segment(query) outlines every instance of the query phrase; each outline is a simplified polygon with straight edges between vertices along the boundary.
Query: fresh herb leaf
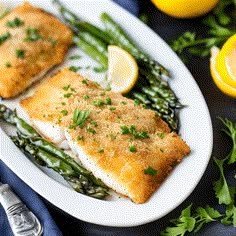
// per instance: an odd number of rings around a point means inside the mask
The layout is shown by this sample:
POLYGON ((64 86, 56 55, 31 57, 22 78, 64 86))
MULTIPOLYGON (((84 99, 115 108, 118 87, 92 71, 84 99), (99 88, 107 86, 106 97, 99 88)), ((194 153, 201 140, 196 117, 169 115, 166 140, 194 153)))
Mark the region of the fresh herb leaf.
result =
POLYGON ((6 26, 12 28, 16 28, 22 26, 24 24, 24 20, 23 22, 20 18, 17 17, 15 18, 11 21, 7 21, 6 24, 6 26))
POLYGON ((81 59, 81 55, 73 55, 69 57, 70 60, 74 60, 81 59))
POLYGON ((69 69, 70 70, 74 72, 76 72, 81 69, 83 68, 79 66, 70 66, 69 69))
POLYGON ((83 136, 78 136, 77 139, 78 141, 82 140, 83 141, 84 140, 83 136))
POLYGON ((225 129, 222 130, 231 138, 233 145, 233 146, 230 152, 227 156, 228 162, 228 164, 232 164, 236 162, 236 123, 234 123, 231 121, 227 119, 224 119, 220 118, 220 119, 223 123, 225 125, 225 129))
POLYGON ((170 227, 168 227, 163 231, 162 231, 160 235, 163 236, 183 236, 188 232, 192 232, 194 229, 196 222, 196 220, 191 215, 191 209, 192 205, 189 205, 188 207, 183 210, 182 210, 181 214, 178 218, 171 221, 172 222, 174 226, 170 227))
POLYGON ((7 62, 5 63, 6 67, 11 67, 11 63, 9 62, 7 62))
POLYGON ((72 93, 67 93, 63 95, 65 96, 63 97, 68 98, 70 97, 74 94, 72 93))
POLYGON ((71 85, 70 84, 68 85, 63 87, 63 90, 68 91, 71 85))
POLYGON ((89 95, 84 95, 83 98, 85 101, 89 99, 89 95))
POLYGON ((102 99, 98 99, 94 100, 92 104, 97 107, 107 105, 111 105, 112 103, 111 98, 106 98, 106 99, 104 102, 102 99))
POLYGON ((208 15, 203 19, 202 23, 208 27, 209 27, 208 33, 206 37, 202 38, 198 37, 196 33, 187 31, 182 35, 174 41, 170 42, 170 46, 181 56, 183 52, 187 51, 188 52, 193 55, 204 57, 209 55, 210 51, 213 46, 221 47, 228 38, 236 33, 236 29, 228 24, 236 17, 232 13, 232 16, 228 13, 227 8, 231 5, 235 7, 235 0, 225 0, 220 2, 217 7, 213 11, 213 13, 208 15))
POLYGON ((140 139, 144 139, 149 138, 149 136, 147 132, 146 131, 142 131, 138 132, 136 131, 136 127, 133 125, 129 126, 131 127, 123 126, 120 127, 122 131, 122 134, 131 134, 135 137, 133 138, 140 139))
POLYGON ((102 66, 100 67, 93 67, 93 71, 97 73, 101 73, 106 71, 108 69, 102 66))
POLYGON ((158 171, 150 166, 146 169, 144 169, 144 173, 148 175, 154 176, 157 175, 158 171))
POLYGON ((82 79, 82 84, 88 85, 88 81, 84 79, 83 81, 82 79))
POLYGON ((100 153, 104 152, 104 149, 102 148, 98 148, 97 152, 100 153))
POLYGON ((231 197, 231 192, 230 187, 229 187, 224 174, 224 170, 223 166, 226 159, 221 160, 214 158, 214 161, 219 169, 220 173, 220 178, 216 181, 213 183, 216 196, 218 198, 219 204, 224 204, 228 205, 232 203, 233 199, 231 197))
POLYGON ((217 220, 215 219, 217 219, 222 216, 218 211, 213 208, 209 207, 204 208, 200 207, 197 208, 194 215, 193 216, 195 219, 196 220, 194 233, 198 232, 202 227, 203 225, 212 222, 217 220))
POLYGON ((8 31, 7 33, 0 35, 0 45, 6 41, 7 40, 11 38, 11 35, 8 31))
POLYGON ((34 28, 27 28, 26 31, 27 38, 26 36, 25 41, 30 42, 41 40, 43 39, 41 35, 40 37, 39 30, 40 29, 34 28))
POLYGON ((136 147, 132 145, 133 146, 129 146, 129 151, 132 152, 136 152, 137 150, 137 148, 136 147))
POLYGON ((86 129, 87 131, 93 134, 97 133, 96 132, 94 129, 88 126, 86 129))
POLYGON ((67 110, 63 110, 60 112, 64 115, 67 115, 68 113, 68 111, 67 110))
POLYGON ((25 53, 25 51, 21 49, 16 49, 15 53, 16 51, 16 57, 20 59, 24 59, 25 53))
POLYGON ((221 223, 225 224, 226 225, 234 225, 232 226, 236 227, 236 207, 232 204, 231 204, 227 206, 226 210, 226 214, 222 220, 221 219, 221 223))
POLYGON ((86 120, 89 118, 90 114, 90 110, 86 109, 88 110, 80 111, 79 108, 77 108, 74 110, 73 117, 73 123, 75 127, 78 126, 81 128, 83 128, 86 120))

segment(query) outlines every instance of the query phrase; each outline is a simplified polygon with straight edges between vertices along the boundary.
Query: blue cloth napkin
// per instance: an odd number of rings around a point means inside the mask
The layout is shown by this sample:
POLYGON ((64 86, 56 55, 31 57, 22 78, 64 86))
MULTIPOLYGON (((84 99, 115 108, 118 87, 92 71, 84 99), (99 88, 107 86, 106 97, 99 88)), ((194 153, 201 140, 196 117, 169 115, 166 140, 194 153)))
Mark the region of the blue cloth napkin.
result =
POLYGON ((139 0, 112 0, 127 10, 134 15, 138 16, 139 10, 139 0))
MULTIPOLYGON (((46 207, 38 195, 27 185, 12 172, 0 159, 0 176, 1 182, 9 184, 13 190, 27 206, 38 218, 41 223, 42 223, 44 230, 44 235, 47 236, 62 236, 62 234, 52 218, 49 213, 46 207)), ((0 235, 3 236, 13 236, 13 234, 10 227, 6 216, 4 211, 2 207, 0 205, 0 235)))

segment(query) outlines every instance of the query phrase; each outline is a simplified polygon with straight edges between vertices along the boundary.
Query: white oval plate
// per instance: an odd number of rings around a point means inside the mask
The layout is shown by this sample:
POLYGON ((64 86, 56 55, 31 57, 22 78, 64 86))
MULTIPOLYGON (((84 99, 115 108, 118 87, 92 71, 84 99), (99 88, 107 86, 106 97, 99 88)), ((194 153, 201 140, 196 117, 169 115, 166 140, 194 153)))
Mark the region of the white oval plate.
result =
MULTIPOLYGON (((147 203, 138 205, 125 198, 115 198, 105 201, 90 198, 75 192, 66 186, 64 182, 58 176, 38 167, 25 157, 14 145, 3 131, 0 132, 0 157, 17 175, 33 189, 43 197, 62 210, 79 219, 84 221, 107 226, 135 226, 156 220, 164 216, 184 201, 194 189, 200 180, 207 166, 212 150, 213 137, 211 120, 207 106, 201 92, 194 79, 183 63, 163 40, 153 31, 135 17, 111 1, 107 0, 78 0, 76 1, 63 1, 66 6, 83 18, 95 24, 100 24, 99 17, 102 12, 106 11, 118 22, 125 28, 140 47, 170 70, 173 76, 171 82, 171 86, 179 98, 182 104, 187 106, 180 111, 180 119, 181 123, 180 134, 184 140, 188 143, 192 151, 190 155, 183 160, 183 162, 176 167, 173 172, 147 203)), ((30 1, 34 6, 39 6, 52 13, 57 14, 56 10, 49 1, 42 1, 32 0, 30 1)), ((80 65, 95 64, 85 56, 82 59, 76 62, 80 65)), ((21 4, 23 1, 15 0, 9 1, 1 1, 11 7, 21 4)), ((11 108, 18 107, 18 100, 2 101, 11 108)), ((8 134, 11 130, 1 122, 1 126, 8 134)), ((76 63, 67 59, 62 66, 76 63)), ((91 74, 87 70, 83 74, 91 74)))

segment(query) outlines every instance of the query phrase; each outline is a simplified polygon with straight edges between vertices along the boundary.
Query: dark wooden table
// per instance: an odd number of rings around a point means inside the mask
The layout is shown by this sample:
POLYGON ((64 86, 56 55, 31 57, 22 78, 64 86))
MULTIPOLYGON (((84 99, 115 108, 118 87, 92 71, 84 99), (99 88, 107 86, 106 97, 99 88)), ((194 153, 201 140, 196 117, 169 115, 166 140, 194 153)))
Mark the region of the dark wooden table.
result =
MULTIPOLYGON (((178 217, 182 209, 192 203, 194 207, 210 205, 217 208, 218 204, 212 187, 212 182, 218 179, 218 171, 215 167, 211 158, 205 173, 200 182, 193 192, 180 206, 163 218, 154 222, 139 226, 126 228, 106 227, 83 222, 72 217, 51 205, 51 204, 44 200, 57 224, 63 233, 63 235, 110 236, 136 236, 157 235, 167 226, 170 219, 178 217)), ((230 139, 220 130, 224 127, 217 117, 226 117, 232 120, 236 121, 236 107, 235 100, 227 96, 220 92, 211 79, 209 68, 209 57, 203 58, 189 57, 189 61, 186 65, 192 74, 200 88, 204 96, 209 109, 213 125, 214 143, 212 156, 221 157, 225 157, 228 153, 231 147, 230 139)), ((167 42, 176 38, 185 31, 194 31, 203 36, 206 34, 206 28, 201 25, 201 18, 189 20, 177 20, 160 13, 148 0, 142 7, 142 11, 148 15, 149 20, 148 25, 167 42)), ((230 236, 236 235, 236 228, 228 226, 223 226, 218 223, 212 223, 203 229, 199 235, 230 236)), ((235 174, 235 165, 227 169, 227 178, 232 178, 235 186, 235 180, 233 180, 232 175, 235 174)), ((196 124, 196 129, 202 124, 196 124)))

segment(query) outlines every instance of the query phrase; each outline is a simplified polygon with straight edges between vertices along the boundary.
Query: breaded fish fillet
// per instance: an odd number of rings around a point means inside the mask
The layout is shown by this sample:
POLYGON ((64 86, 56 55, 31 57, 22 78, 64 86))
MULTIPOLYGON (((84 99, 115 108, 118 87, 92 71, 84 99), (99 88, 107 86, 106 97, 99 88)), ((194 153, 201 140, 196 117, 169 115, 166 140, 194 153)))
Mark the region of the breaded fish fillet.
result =
POLYGON ((173 168, 186 155, 190 152, 190 148, 186 144, 176 133, 172 133, 166 123, 155 115, 154 111, 142 107, 131 100, 111 91, 106 91, 93 82, 89 81, 81 76, 66 69, 64 69, 41 84, 34 95, 21 101, 21 106, 29 116, 36 129, 49 139, 55 142, 59 133, 60 141, 67 140, 70 147, 78 154, 80 159, 84 166, 91 170, 93 174, 117 192, 129 197, 136 203, 143 203, 153 194, 173 168))
POLYGON ((27 2, 22 5, 17 7, 6 16, 0 20, 0 96, 4 98, 8 98, 16 96, 33 83, 37 79, 39 78, 55 65, 61 63, 69 47, 72 43, 72 31, 55 17, 38 8, 32 6, 27 2))

